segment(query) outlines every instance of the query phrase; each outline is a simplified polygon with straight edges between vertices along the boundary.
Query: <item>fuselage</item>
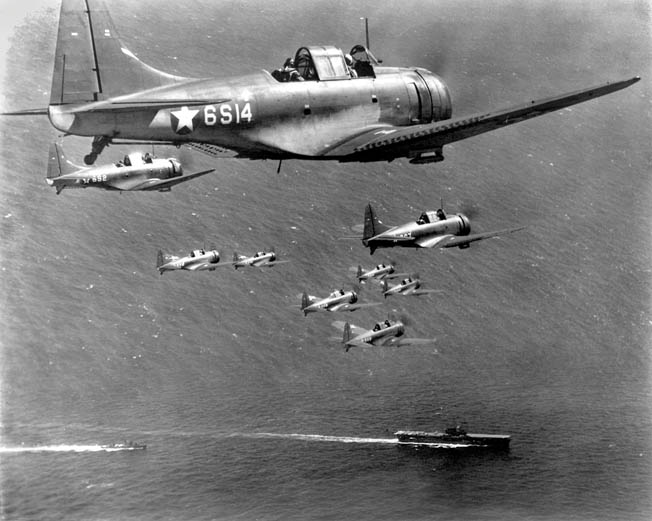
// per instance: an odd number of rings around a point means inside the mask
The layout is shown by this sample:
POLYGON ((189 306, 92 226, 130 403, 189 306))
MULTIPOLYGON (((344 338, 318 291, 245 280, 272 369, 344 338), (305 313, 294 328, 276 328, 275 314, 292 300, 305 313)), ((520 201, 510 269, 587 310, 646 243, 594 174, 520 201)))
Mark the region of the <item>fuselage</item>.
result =
POLYGON ((195 250, 188 255, 188 256, 180 258, 174 258, 159 265, 158 268, 161 273, 168 270, 180 270, 180 269, 193 271, 210 270, 214 270, 220 259, 219 252, 215 250, 206 251, 202 250, 195 250))
POLYGON ((321 299, 308 300, 307 305, 303 306, 302 310, 305 315, 311 312, 315 312, 323 310, 334 311, 343 305, 357 302, 357 294, 353 291, 335 290, 328 297, 321 299))
POLYGON ((234 266, 237 270, 238 267, 255 266, 257 267, 265 265, 275 261, 277 255, 273 252, 258 252, 251 257, 241 256, 234 254, 234 266))
POLYGON ((451 118, 451 102, 447 87, 436 75, 424 69, 375 67, 375 77, 367 77, 280 83, 266 71, 225 80, 208 79, 188 81, 96 102, 77 105, 49 105, 50 122, 60 131, 77 135, 94 136, 102 135, 122 139, 210 143, 240 152, 244 157, 313 157, 325 154, 345 136, 375 128, 381 130, 385 126, 406 126, 451 118), (179 99, 188 100, 187 104, 180 103, 179 99), (164 107, 167 99, 170 106, 164 107))
POLYGON ((385 297, 390 295, 402 293, 406 294, 419 288, 420 286, 420 281, 417 279, 413 279, 409 278, 402 281, 398 284, 388 288, 383 293, 385 297))
POLYGON ((394 266, 390 265, 381 264, 370 270, 364 273, 360 273, 358 276, 358 280, 361 281, 368 280, 374 278, 381 279, 393 273, 395 270, 394 266))
POLYGON ((401 336, 404 332, 404 327, 403 323, 399 321, 388 325, 385 323, 377 323, 373 330, 369 330, 349 340, 345 345, 350 346, 358 345, 364 343, 375 345, 384 343, 388 338, 401 336))

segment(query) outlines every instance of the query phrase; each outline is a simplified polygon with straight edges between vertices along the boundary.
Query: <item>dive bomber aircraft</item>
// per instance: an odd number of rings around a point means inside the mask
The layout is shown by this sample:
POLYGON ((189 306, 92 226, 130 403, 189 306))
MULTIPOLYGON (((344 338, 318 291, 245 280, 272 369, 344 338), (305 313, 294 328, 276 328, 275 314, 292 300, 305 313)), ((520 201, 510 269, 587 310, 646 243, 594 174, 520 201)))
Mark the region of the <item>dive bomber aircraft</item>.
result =
POLYGON ((407 295, 420 296, 440 292, 440 290, 421 288, 421 282, 418 276, 410 277, 404 279, 399 283, 390 287, 385 279, 382 283, 383 294, 385 298, 392 295, 407 295))
POLYGON ((95 187, 108 190, 129 191, 170 191, 172 186, 212 172, 214 168, 191 174, 183 175, 183 169, 181 163, 175 158, 162 159, 156 158, 148 153, 131 153, 125 156, 123 160, 116 163, 92 167, 75 165, 67 159, 62 147, 56 143, 51 143, 46 182, 56 189, 57 196, 64 188, 82 188, 95 187))
POLYGON ((309 312, 329 311, 333 312, 342 311, 354 311, 361 308, 381 305, 377 302, 367 303, 358 303, 358 295, 354 290, 346 291, 341 289, 333 291, 329 296, 322 298, 318 298, 314 296, 310 296, 304 291, 302 298, 301 309, 306 317, 309 312))
POLYGON ((192 271, 215 270, 218 266, 220 260, 220 256, 218 251, 214 249, 207 251, 203 249, 198 249, 193 251, 187 256, 181 257, 165 254, 160 250, 158 251, 157 262, 157 268, 161 276, 165 271, 174 270, 187 270, 192 271))
POLYGON ((399 338, 405 333, 405 325, 400 321, 394 321, 386 320, 383 322, 376 323, 372 330, 368 330, 352 325, 347 322, 336 321, 332 324, 339 329, 343 329, 343 336, 342 343, 347 353, 351 347, 358 347, 368 345, 376 346, 387 345, 393 345, 399 347, 407 345, 417 345, 430 344, 434 343, 437 339, 413 338, 399 338))
POLYGON ((288 260, 277 260, 277 254, 272 250, 268 251, 260 251, 251 256, 240 255, 235 251, 233 255, 233 261, 231 264, 236 270, 241 267, 272 267, 278 264, 289 262, 288 260))
POLYGON ((417 164, 442 161, 444 145, 475 136, 626 88, 641 79, 636 77, 491 111, 453 118, 451 97, 447 86, 438 76, 421 67, 382 67, 365 45, 355 45, 347 55, 340 49, 331 45, 302 46, 295 52, 293 74, 275 74, 262 70, 227 79, 191 78, 171 75, 144 64, 122 44, 106 6, 97 0, 62 0, 49 107, 4 113, 8 115, 47 115, 52 125, 66 135, 93 137, 91 151, 83 160, 90 165, 109 143, 146 143, 187 144, 216 157, 227 155, 253 159, 275 159, 334 160, 346 162, 389 161, 404 157, 417 164))
POLYGON ((425 248, 439 247, 443 248, 458 247, 462 249, 469 247, 471 242, 521 230, 525 226, 470 235, 470 220, 464 214, 458 214, 448 217, 441 208, 436 211, 424 211, 417 220, 397 226, 389 226, 384 224, 378 219, 372 206, 368 204, 365 209, 363 234, 362 241, 364 246, 370 248, 370 255, 378 248, 402 247, 425 248))
POLYGON ((409 274, 405 273, 396 273, 396 266, 393 264, 388 264, 382 263, 369 270, 364 270, 361 265, 358 265, 357 270, 357 278, 359 282, 363 283, 370 280, 375 280, 380 281, 386 279, 396 278, 409 274))

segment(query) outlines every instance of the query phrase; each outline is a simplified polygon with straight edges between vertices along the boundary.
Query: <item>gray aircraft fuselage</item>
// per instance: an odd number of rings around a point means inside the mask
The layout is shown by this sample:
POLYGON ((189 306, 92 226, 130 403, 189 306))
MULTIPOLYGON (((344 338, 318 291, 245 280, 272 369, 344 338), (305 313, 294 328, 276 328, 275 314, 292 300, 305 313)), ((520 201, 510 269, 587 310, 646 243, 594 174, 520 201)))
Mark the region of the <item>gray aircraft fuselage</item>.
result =
POLYGON ((318 155, 338 143, 341 138, 362 129, 385 125, 404 126, 451 118, 451 100, 446 86, 436 75, 424 69, 375 67, 375 77, 346 78, 321 81, 279 82, 266 71, 227 80, 191 80, 91 103, 50 105, 48 112, 51 123, 62 132, 78 135, 93 136, 103 135, 126 140, 155 140, 175 142, 201 142, 215 144, 238 152, 245 157, 294 157, 318 155), (156 106, 141 106, 154 99, 156 106), (189 104, 180 104, 179 99, 187 99, 189 104), (170 107, 160 108, 170 99, 170 107))

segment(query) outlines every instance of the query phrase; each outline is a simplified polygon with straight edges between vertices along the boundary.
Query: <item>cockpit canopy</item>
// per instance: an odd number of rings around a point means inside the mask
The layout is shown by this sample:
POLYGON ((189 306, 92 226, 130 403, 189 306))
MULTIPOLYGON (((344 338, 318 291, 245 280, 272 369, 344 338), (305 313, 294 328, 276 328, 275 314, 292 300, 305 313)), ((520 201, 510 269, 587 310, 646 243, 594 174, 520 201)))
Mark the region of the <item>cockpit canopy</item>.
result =
POLYGON ((294 61, 295 67, 303 79, 307 81, 313 81, 342 80, 351 78, 345 59, 343 52, 339 49, 333 46, 313 46, 309 47, 301 47, 296 53, 294 61))
POLYGON ((152 155, 148 153, 142 154, 139 152, 134 152, 124 156, 123 160, 115 165, 119 167, 124 166, 140 166, 147 163, 152 163, 153 159, 152 155))
POLYGON ((424 211, 420 216, 416 222, 418 224, 424 224, 433 223, 442 220, 446 219, 446 215, 442 209, 438 209, 437 211, 424 211))

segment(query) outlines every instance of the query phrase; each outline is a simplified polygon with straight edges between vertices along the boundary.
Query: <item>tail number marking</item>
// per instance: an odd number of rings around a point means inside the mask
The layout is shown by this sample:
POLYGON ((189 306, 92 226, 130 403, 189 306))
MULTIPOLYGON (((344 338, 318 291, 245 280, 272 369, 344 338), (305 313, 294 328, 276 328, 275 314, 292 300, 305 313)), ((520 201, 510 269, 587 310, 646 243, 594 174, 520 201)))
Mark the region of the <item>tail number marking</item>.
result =
POLYGON ((222 125, 240 124, 244 122, 250 123, 253 118, 250 102, 242 103, 226 103, 219 105, 219 109, 212 105, 208 105, 204 107, 204 124, 207 126, 215 126, 218 122, 222 125))

